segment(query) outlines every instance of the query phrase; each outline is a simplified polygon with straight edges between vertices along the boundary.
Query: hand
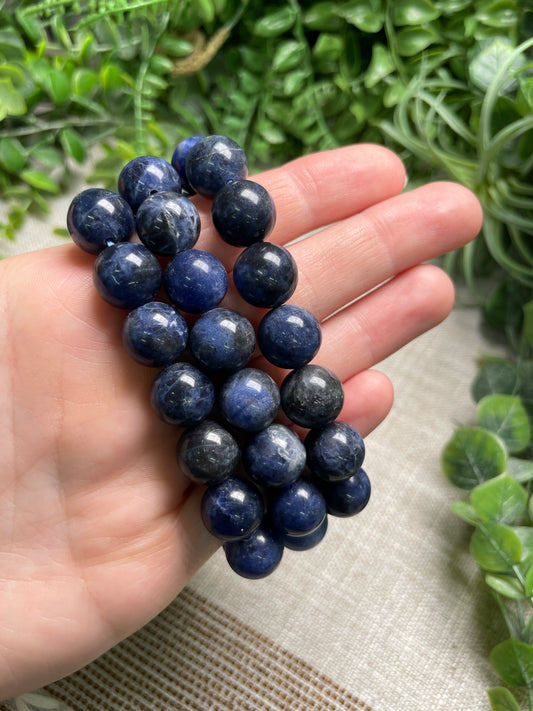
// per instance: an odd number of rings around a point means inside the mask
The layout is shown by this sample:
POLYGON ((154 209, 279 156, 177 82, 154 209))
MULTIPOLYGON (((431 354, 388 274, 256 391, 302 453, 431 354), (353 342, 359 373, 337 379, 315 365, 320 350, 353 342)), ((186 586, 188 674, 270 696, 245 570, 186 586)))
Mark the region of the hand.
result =
MULTIPOLYGON (((2 448, 0 458, 0 699, 31 690, 76 670, 142 626, 166 606, 219 545, 203 528, 199 515, 200 488, 192 485, 176 467, 175 447, 180 431, 159 421, 149 406, 149 390, 155 371, 132 362, 122 349, 121 328, 125 313, 104 303, 92 287, 92 257, 69 244, 7 259, 0 264, 0 368, 2 448)), ((365 436, 385 418, 394 398, 390 381, 371 367, 447 316, 454 299, 452 283, 440 269, 421 263, 471 241, 480 228, 481 212, 476 198, 464 188, 450 183, 431 184, 400 195, 406 178, 399 158, 381 147, 362 145, 308 156, 256 177, 273 195, 279 218, 270 239, 283 244, 319 227, 323 230, 290 246, 299 268, 299 285, 291 301, 305 306, 322 320, 334 313, 323 325, 323 344, 316 360, 338 374, 345 385, 345 406, 341 416, 365 436)), ((215 252, 230 269, 238 251, 221 242, 210 225, 208 201, 197 199, 204 227, 198 246, 215 252)), ((226 303, 236 306, 237 296, 229 293, 226 303)))

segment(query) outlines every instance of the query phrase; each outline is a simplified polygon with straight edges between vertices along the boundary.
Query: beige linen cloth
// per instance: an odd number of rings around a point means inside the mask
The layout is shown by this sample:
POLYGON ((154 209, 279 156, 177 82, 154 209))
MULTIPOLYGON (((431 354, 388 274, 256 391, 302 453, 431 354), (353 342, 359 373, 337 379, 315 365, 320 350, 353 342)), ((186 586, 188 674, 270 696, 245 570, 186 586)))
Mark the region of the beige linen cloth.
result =
MULTIPOLYGON (((481 336, 478 311, 457 307, 445 322, 379 365, 395 384, 396 402, 388 419, 367 438, 366 468, 373 486, 369 507, 352 519, 331 519, 327 536, 316 549, 299 553, 287 550, 278 571, 262 581, 247 581, 232 573, 221 550, 206 564, 170 606, 138 632, 83 669, 41 690, 0 703, 0 708, 12 710, 133 711, 479 711, 489 709, 486 688, 499 683, 487 660, 490 648, 504 637, 496 609, 468 552, 469 530, 448 508, 460 495, 442 475, 439 460, 441 450, 456 422, 473 423, 475 410, 468 391, 476 370, 476 358, 497 348, 481 336)), ((30 219, 15 245, 0 243, 3 255, 47 246, 62 241, 52 236, 52 227, 64 225, 69 196, 53 202, 53 215, 45 221, 30 219)))

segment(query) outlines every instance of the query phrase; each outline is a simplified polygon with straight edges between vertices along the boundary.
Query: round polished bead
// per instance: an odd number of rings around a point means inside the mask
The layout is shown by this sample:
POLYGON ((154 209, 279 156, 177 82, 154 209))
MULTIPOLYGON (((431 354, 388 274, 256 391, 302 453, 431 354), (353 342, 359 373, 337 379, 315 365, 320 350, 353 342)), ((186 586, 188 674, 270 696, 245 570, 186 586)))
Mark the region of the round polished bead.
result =
POLYGON ((244 367, 248 362, 255 348, 255 331, 249 320, 237 312, 224 308, 215 308, 201 315, 191 329, 189 345, 193 355, 201 366, 207 370, 218 371, 234 372, 244 367))
POLYGON ((227 561, 234 572, 245 578, 252 579, 257 579, 265 577, 272 573, 278 566, 282 558, 283 552, 283 544, 280 536, 269 528, 262 525, 249 536, 240 540, 224 543, 224 549, 227 561))
POLYGON ((298 436, 287 427, 280 424, 271 424, 270 426, 254 435, 245 450, 243 460, 245 471, 257 484, 267 487, 284 486, 297 480, 304 470, 306 459, 306 454, 304 445, 298 436))
POLYGON ((190 149, 204 136, 192 136, 181 141, 176 147, 172 156, 171 163, 178 173, 182 182, 182 189, 190 195, 194 194, 195 192, 188 182, 186 174, 186 160, 190 149))
POLYGON ((152 300, 158 292, 161 285, 162 272, 157 258, 145 247, 136 243, 123 242, 105 248, 98 256, 95 261, 93 274, 95 287, 102 298, 114 306, 126 309, 133 309, 152 300))
POLYGON ((168 366, 158 374, 152 385, 151 394, 151 404, 156 414, 166 423, 186 427, 190 426, 205 419, 213 408, 215 397, 215 387, 208 377, 197 368, 190 364, 183 362, 178 362, 168 366))
POLYGON ((180 439, 177 446, 177 460, 182 471, 194 482, 200 484, 210 484, 217 483, 231 475, 235 470, 240 459, 240 449, 234 437, 224 428, 219 424, 211 420, 204 421, 185 430, 180 439))
POLYGON ((212 218, 214 226, 222 239, 227 243, 234 246, 245 247, 262 240, 270 233, 274 226, 276 217, 274 202, 266 189, 258 183, 248 180, 236 180, 226 185, 218 191, 213 200, 212 207, 212 218))
POLYGON ((177 193, 181 193, 181 181, 177 172, 170 163, 161 158, 149 155, 135 157, 123 167, 118 180, 118 191, 130 205, 135 213, 142 202, 155 193, 166 191, 177 193))
POLYGON ((274 308, 279 306, 289 299, 295 291, 298 279, 297 265, 289 251, 285 248, 269 242, 257 242, 244 249, 236 259, 233 270, 233 278, 234 284, 241 297, 253 306, 267 308, 274 308))
POLYGON ((141 241, 154 253, 163 256, 173 256, 180 252, 192 248, 197 242, 200 232, 201 226, 199 214, 197 208, 187 197, 170 192, 159 192, 147 198, 140 206, 135 217, 137 233, 141 241))
POLYGON ((307 534, 313 531, 321 525, 326 515, 326 503, 324 497, 320 491, 312 482, 299 478, 297 481, 274 493, 269 504, 269 512, 274 528, 284 534, 295 536, 307 534))
POLYGON ((262 353, 270 362, 279 367, 287 369, 297 369, 309 363, 318 351, 321 343, 321 329, 318 319, 308 310, 296 305, 285 304, 266 313, 260 323, 257 336, 258 344, 262 353))
POLYGON ((69 207, 67 215, 67 228, 73 241, 84 251, 95 254, 99 253, 107 246, 129 240, 133 235, 135 226, 133 213, 129 204, 119 195, 109 190, 98 188, 90 188, 76 195, 69 207))
POLYGON ((225 381, 220 390, 218 399, 221 415, 231 425, 249 432, 257 432, 270 425, 277 413, 280 402, 279 390, 271 377, 263 371, 252 368, 245 368, 232 375, 225 381))
POLYGON ((156 367, 169 365, 178 359, 187 347, 188 329, 185 320, 177 310, 168 304, 160 302, 149 302, 135 309, 129 313, 123 325, 122 334, 123 344, 127 353, 136 361, 143 365, 156 367))
POLYGON ((327 531, 328 525, 328 518, 325 516, 322 523, 313 531, 307 534, 296 536, 286 534, 282 536, 284 546, 292 550, 299 551, 309 550, 317 545, 322 541, 327 531))
POLYGON ((371 485, 367 474, 363 469, 359 469, 357 472, 348 478, 338 481, 324 483, 321 487, 322 492, 326 502, 328 513, 338 517, 347 517, 355 515, 364 509, 370 499, 371 491, 371 485))
POLYGON ((337 418, 342 408, 344 400, 344 394, 342 384, 337 376, 331 371, 325 367, 313 364, 308 364, 296 370, 291 371, 285 378, 281 386, 281 405, 286 415, 297 425, 307 428, 318 428, 330 423, 337 418))
POLYGON ((226 293, 228 282, 227 274, 224 267, 218 258, 207 251, 196 249, 191 249, 177 254, 169 263, 164 273, 163 282, 165 290, 171 302, 180 309, 189 313, 202 313, 214 308, 218 305, 226 293))
POLYGON ((231 477, 210 486, 204 493, 201 503, 201 514, 204 525, 211 534, 222 540, 236 540, 250 535, 261 523, 265 510, 263 498, 259 490, 252 484, 236 477, 231 477))
POLYGON ((319 429, 310 430, 305 439, 305 444, 308 464, 313 474, 327 481, 335 481, 345 479, 352 475, 362 466, 365 455, 365 445, 362 437, 354 428, 345 422, 335 421, 319 429))
POLYGON ((186 173, 189 184, 197 193, 210 199, 231 180, 246 179, 248 171, 246 157, 244 151, 236 142, 229 138, 221 135, 212 135, 203 138, 194 144, 189 150, 186 161, 186 173))

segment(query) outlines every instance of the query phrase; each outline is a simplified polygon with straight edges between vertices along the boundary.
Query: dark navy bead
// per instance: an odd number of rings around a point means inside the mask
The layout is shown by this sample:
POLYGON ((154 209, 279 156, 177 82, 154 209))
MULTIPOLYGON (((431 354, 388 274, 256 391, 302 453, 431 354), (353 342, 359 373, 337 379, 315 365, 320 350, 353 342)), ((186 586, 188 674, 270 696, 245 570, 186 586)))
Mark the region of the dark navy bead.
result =
POLYGON ((305 442, 308 464, 313 474, 327 481, 336 481, 348 478, 362 466, 365 455, 365 445, 362 437, 355 429, 345 422, 335 421, 322 428, 311 430, 306 437, 305 442))
POLYGON ((252 368, 245 368, 230 376, 224 383, 219 391, 218 402, 222 416, 229 424, 249 432, 257 432, 270 425, 277 413, 280 402, 279 391, 273 379, 266 373, 260 370, 252 368))
POLYGON ((323 522, 313 531, 307 534, 297 536, 293 536, 286 534, 282 536, 283 543, 285 547, 296 551, 302 551, 311 549, 320 543, 326 534, 328 526, 328 519, 325 515, 323 522))
POLYGON ((146 366, 156 367, 169 365, 178 359, 184 351, 187 345, 188 329, 185 320, 177 310, 165 303, 159 302, 149 302, 130 312, 123 325, 122 334, 123 344, 127 353, 136 361, 146 366))
POLYGON ((191 352, 201 366, 207 370, 233 372, 241 369, 247 364, 255 348, 255 331, 249 320, 237 312, 224 308, 215 308, 201 315, 191 329, 189 344, 191 352))
POLYGON ((116 307, 128 309, 133 309, 152 300, 158 292, 161 285, 162 273, 160 265, 156 257, 145 246, 135 243, 123 242, 105 248, 98 256, 95 261, 93 274, 95 287, 102 298, 116 307))
POLYGON ((283 381, 280 392, 281 398, 281 405, 286 415, 296 424, 306 428, 318 428, 330 423, 337 418, 342 408, 344 400, 344 394, 342 384, 337 376, 327 368, 312 363, 295 370, 291 371, 283 381))
POLYGON ((226 185, 218 191, 213 200, 212 207, 212 218, 214 226, 222 239, 227 243, 234 246, 245 247, 262 240, 270 233, 274 226, 276 218, 276 212, 273 200, 267 190, 257 183, 249 180, 236 180, 226 185))
POLYGON ((193 136, 185 139, 180 142, 175 149, 172 156, 171 163, 180 176, 182 183, 182 189, 190 195, 194 194, 194 190, 190 185, 187 179, 185 166, 188 154, 193 145, 203 138, 203 136, 193 136))
POLYGON ((119 195, 109 190, 98 188, 90 188, 80 193, 72 200, 67 215, 67 227, 73 241, 82 249, 90 253, 97 254, 108 246, 129 240, 133 234, 135 226, 133 213, 128 203, 119 195))
POLYGON ((363 469, 359 469, 357 472, 348 478, 340 481, 324 483, 321 487, 322 492, 326 502, 328 513, 338 517, 347 517, 355 515, 364 509, 370 499, 371 491, 371 486, 370 481, 366 473, 363 469))
POLYGON ((257 336, 258 344, 262 353, 270 362, 279 367, 292 370, 302 367, 311 361, 318 351, 321 343, 321 329, 318 319, 308 310, 296 305, 285 304, 268 312, 263 318, 260 323, 257 336))
POLYGON ((243 460, 245 471, 257 484, 267 487, 285 486, 297 480, 304 470, 306 459, 306 454, 304 445, 298 436, 283 424, 271 424, 270 426, 254 435, 250 441, 245 451, 243 460))
POLYGON ((200 313, 205 312, 217 306, 225 295, 227 290, 228 280, 226 271, 219 259, 207 251, 192 249, 177 254, 168 265, 163 276, 163 282, 165 290, 171 302, 183 311, 190 313, 200 313))
POLYGON ((244 151, 236 142, 229 138, 221 135, 212 135, 203 138, 190 148, 186 161, 186 173, 189 184, 199 194, 210 199, 231 180, 246 179, 248 172, 246 157, 244 151))
POLYGON ((225 543, 224 548, 227 561, 233 571, 245 578, 252 579, 257 579, 265 577, 270 574, 278 567, 283 555, 283 544, 280 535, 261 525, 256 531, 246 538, 237 541, 225 543))
POLYGON ((180 439, 177 446, 177 460, 183 472, 194 482, 200 484, 210 484, 217 483, 231 475, 237 467, 241 455, 239 446, 233 436, 219 424, 211 420, 204 421, 185 430, 180 439))
POLYGON ((274 528, 281 533, 296 536, 307 534, 313 531, 321 525, 326 515, 326 503, 324 497, 318 488, 311 482, 300 478, 295 482, 274 493, 269 504, 269 514, 274 528))
POLYGON ((204 525, 211 534, 222 540, 230 541, 245 537, 251 534, 261 523, 265 510, 263 498, 259 490, 253 484, 235 477, 231 477, 211 486, 204 492, 201 503, 201 514, 204 525))
POLYGON ((126 200, 135 212, 144 200, 156 193, 166 191, 177 193, 181 193, 181 180, 177 172, 170 163, 161 158, 149 155, 134 158, 123 167, 118 180, 118 191, 126 200))
POLYGON ((288 250, 278 245, 267 242, 258 242, 246 248, 236 259, 233 270, 233 279, 236 289, 244 300, 256 307, 273 308, 279 306, 289 299, 295 291, 298 279, 297 264, 288 250))
POLYGON ((151 403, 154 410, 161 419, 169 424, 187 427, 199 422, 207 417, 213 408, 215 397, 215 390, 214 386, 207 376, 191 364, 180 362, 168 366, 158 374, 153 383, 151 391, 151 403))
POLYGON ((170 192, 159 192, 146 199, 140 206, 135 217, 135 222, 138 235, 143 244, 156 254, 164 256, 173 256, 180 252, 192 248, 196 243, 200 233, 201 225, 198 211, 194 204, 185 196, 170 192))

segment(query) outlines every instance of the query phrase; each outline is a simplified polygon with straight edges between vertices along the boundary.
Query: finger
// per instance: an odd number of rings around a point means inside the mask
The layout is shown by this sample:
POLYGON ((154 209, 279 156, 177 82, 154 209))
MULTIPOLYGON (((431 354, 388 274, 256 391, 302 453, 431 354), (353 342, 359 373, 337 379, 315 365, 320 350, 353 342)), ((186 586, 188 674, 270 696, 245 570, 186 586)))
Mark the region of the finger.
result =
POLYGON ((338 419, 351 424, 364 438, 386 418, 392 407, 394 396, 393 385, 386 375, 376 370, 367 370, 353 376, 344 383, 345 402, 338 419))

